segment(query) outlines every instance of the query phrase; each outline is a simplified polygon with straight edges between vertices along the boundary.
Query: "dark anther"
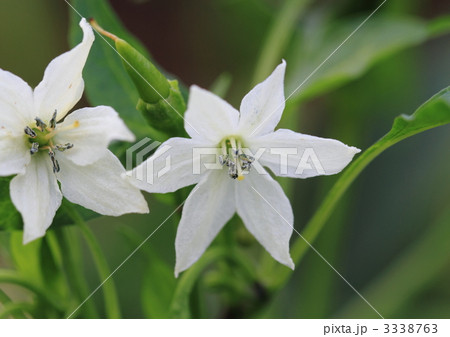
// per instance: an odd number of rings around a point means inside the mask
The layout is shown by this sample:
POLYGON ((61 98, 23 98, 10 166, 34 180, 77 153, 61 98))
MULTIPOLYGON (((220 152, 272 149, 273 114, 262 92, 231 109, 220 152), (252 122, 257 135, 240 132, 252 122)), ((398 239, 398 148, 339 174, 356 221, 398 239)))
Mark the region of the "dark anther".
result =
POLYGON ((24 130, 25 134, 32 138, 35 138, 37 136, 36 132, 31 129, 31 128, 27 126, 24 130))
POLYGON ((70 143, 66 143, 65 145, 56 145, 56 149, 62 152, 66 150, 70 149, 74 147, 74 145, 70 143))
POLYGON ((55 129, 56 128, 56 124, 57 110, 55 109, 54 113, 51 120, 50 121, 50 127, 51 129, 55 129))
POLYGON ((31 155, 32 155, 38 152, 39 150, 39 143, 35 142, 31 144, 33 145, 32 146, 30 150, 31 155))
POLYGON ((49 155, 52 162, 53 168, 53 173, 56 173, 60 171, 60 167, 58 162, 55 157, 55 155, 53 151, 49 151, 49 155))
POLYGON ((36 117, 35 119, 36 123, 36 125, 41 131, 45 131, 44 130, 47 126, 40 118, 36 117))

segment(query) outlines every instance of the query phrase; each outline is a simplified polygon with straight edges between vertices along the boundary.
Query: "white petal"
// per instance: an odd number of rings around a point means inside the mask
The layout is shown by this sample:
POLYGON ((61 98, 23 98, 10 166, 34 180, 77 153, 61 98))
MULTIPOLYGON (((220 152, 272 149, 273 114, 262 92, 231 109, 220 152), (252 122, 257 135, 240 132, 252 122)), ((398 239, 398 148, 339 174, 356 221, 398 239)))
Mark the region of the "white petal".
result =
POLYGON ((30 148, 25 145, 27 141, 25 135, 17 136, 13 136, 10 132, 0 129, 0 176, 8 176, 14 174, 22 173, 25 171, 25 167, 30 160, 30 148))
POLYGON ((284 87, 284 79, 286 64, 284 60, 283 61, 268 78, 253 88, 243 99, 241 103, 240 110, 241 115, 239 123, 239 130, 247 135, 252 136, 262 135, 272 131, 280 121, 285 106, 284 87))
POLYGON ((260 149, 265 149, 264 153, 259 160, 259 163, 270 168, 277 176, 287 176, 297 178, 306 178, 321 175, 329 175, 338 173, 349 164, 355 154, 361 151, 354 147, 348 146, 337 140, 323 138, 297 133, 290 130, 280 129, 275 132, 253 139, 246 141, 254 154, 260 149))
POLYGON ((55 215, 56 211, 61 205, 62 196, 58 186, 57 181, 52 171, 51 161, 46 153, 36 153, 26 168, 25 174, 20 174, 13 178, 10 184, 10 192, 12 201, 22 216, 24 224, 24 244, 29 242, 44 235, 47 229, 51 224, 55 215))
POLYGON ((261 175, 256 172, 256 170, 252 170, 243 180, 238 182, 235 195, 237 211, 249 231, 263 246, 271 255, 274 259, 294 270, 294 264, 289 253, 289 240, 293 231, 293 212, 289 201, 279 184, 267 174, 261 175))
POLYGON ((106 155, 91 165, 83 166, 74 165, 71 161, 67 160, 62 153, 57 157, 61 166, 61 170, 57 175, 58 179, 61 183, 61 189, 65 198, 72 202, 94 211, 100 214, 114 216, 119 216, 126 213, 148 213, 148 207, 146 202, 139 190, 120 177, 125 173, 125 170, 120 162, 109 150, 106 155))
POLYGON ((74 147, 66 151, 64 155, 76 164, 82 166, 91 164, 107 153, 109 143, 114 140, 134 141, 134 136, 113 108, 106 106, 99 106, 92 108, 85 108, 75 111, 66 117, 65 121, 58 125, 56 130, 63 130, 55 136, 55 144, 61 144, 72 143, 74 147), (79 126, 74 128, 74 123, 79 126))
POLYGON ((175 244, 176 248, 176 259, 175 276, 188 268, 197 261, 211 243, 221 229, 225 225, 235 212, 235 204, 233 199, 235 182, 228 177, 225 172, 221 171, 210 171, 193 190, 185 202, 180 223, 178 227, 175 244))
MULTIPOLYGON (((202 141, 184 138, 172 138, 159 146, 158 150, 148 159, 131 171, 127 173, 127 179, 135 186, 148 192, 155 193, 165 193, 175 191, 183 187, 198 183, 206 169, 204 161, 215 161, 218 149, 205 146, 202 141), (210 152, 209 155, 204 153, 210 152)), ((136 154, 138 163, 146 154, 154 148, 150 142, 147 147, 136 154)))
POLYGON ((17 76, 7 71, 0 69, 0 129, 6 129, 17 135, 23 135, 24 128, 32 122, 36 116, 34 115, 33 104, 33 97, 32 90, 27 83, 17 76))
POLYGON ((213 144, 217 144, 226 136, 234 133, 237 127, 239 116, 239 112, 221 98, 206 90, 193 85, 190 89, 190 92, 187 111, 185 113, 185 128, 188 134, 194 139, 203 139, 208 140, 213 144))
POLYGON ((44 122, 48 122, 51 118, 55 110, 57 110, 57 121, 61 120, 74 105, 78 102, 82 95, 84 87, 84 82, 82 78, 82 72, 91 47, 94 40, 94 34, 90 25, 89 25, 84 18, 80 22, 80 26, 83 30, 84 35, 81 43, 69 51, 53 59, 47 67, 44 74, 44 78, 35 89, 34 94, 34 101, 36 110, 39 116, 44 122))

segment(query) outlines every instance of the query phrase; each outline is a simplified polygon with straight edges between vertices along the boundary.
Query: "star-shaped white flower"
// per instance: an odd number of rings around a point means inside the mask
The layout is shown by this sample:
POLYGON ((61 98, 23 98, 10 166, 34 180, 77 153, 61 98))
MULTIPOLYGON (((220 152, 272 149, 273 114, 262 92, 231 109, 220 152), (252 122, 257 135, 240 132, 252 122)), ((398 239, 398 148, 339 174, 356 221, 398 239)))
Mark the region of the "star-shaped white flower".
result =
POLYGON ((112 140, 134 141, 134 136, 128 129, 115 110, 106 106, 80 109, 68 114, 69 110, 78 102, 82 95, 84 87, 82 71, 94 39, 92 28, 83 18, 80 23, 84 34, 82 42, 71 50, 55 58, 47 67, 42 81, 33 91, 25 81, 9 72, 0 69, 0 176, 16 175, 10 183, 10 193, 12 201, 21 214, 24 222, 24 244, 44 235, 61 203, 63 195, 70 201, 105 215, 117 216, 129 212, 148 213, 148 207, 139 190, 121 178, 125 170, 120 162, 107 148, 112 140))
POLYGON ((152 157, 127 174, 134 185, 146 191, 160 193, 172 192, 185 186, 197 184, 185 202, 176 237, 176 276, 197 261, 221 229, 236 212, 242 219, 246 227, 275 259, 291 268, 295 268, 289 253, 289 242, 293 229, 293 212, 289 201, 279 184, 271 177, 263 167, 268 167, 275 175, 302 178, 339 173, 360 150, 332 139, 327 139, 300 134, 286 129, 274 130, 280 119, 285 106, 284 85, 285 62, 283 61, 265 81, 259 84, 244 97, 239 111, 217 96, 196 86, 191 86, 188 107, 185 116, 185 128, 191 139, 172 138, 162 144, 152 157), (207 163, 207 153, 216 153, 219 164, 212 168, 211 162, 207 163), (212 148, 216 151, 205 151, 212 148))

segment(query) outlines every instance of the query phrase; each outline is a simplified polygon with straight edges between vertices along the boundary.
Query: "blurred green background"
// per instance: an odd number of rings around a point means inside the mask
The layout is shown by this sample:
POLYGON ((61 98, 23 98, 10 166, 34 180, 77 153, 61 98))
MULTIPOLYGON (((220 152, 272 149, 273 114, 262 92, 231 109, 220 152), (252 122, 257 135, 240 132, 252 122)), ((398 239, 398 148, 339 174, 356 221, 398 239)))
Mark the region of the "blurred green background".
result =
MULTIPOLYGON (((449 206, 450 198, 450 127, 444 126, 413 137, 386 151, 365 170, 346 194, 314 245, 329 262, 382 313, 387 312, 389 318, 450 318, 450 237, 429 233, 439 222, 450 228, 449 206), (426 247, 444 247, 448 249, 421 249, 420 243, 427 239, 432 243, 426 247)), ((196 84, 209 89, 223 73, 232 80, 226 97, 235 107, 252 85, 255 65, 260 56, 265 37, 283 1, 267 0, 196 0, 192 1, 112 0, 111 4, 127 29, 144 44, 157 63, 168 72, 176 75, 185 85, 196 84)), ((335 138, 364 150, 389 130, 393 119, 400 114, 410 114, 422 103, 450 83, 450 35, 444 34, 380 59, 361 76, 323 95, 305 101, 301 108, 292 107, 295 118, 284 121, 294 131, 323 137, 335 138)), ((0 67, 18 75, 35 87, 50 60, 68 49, 69 14, 71 10, 64 1, 46 0, 1 0, 0 5, 0 67)), ((336 273, 311 250, 305 258, 297 267, 290 281, 258 317, 285 318, 378 317, 336 273)), ((155 255, 174 267, 174 245, 176 222, 175 216, 148 240, 144 248, 134 256, 114 275, 124 317, 149 317, 141 305, 142 287, 151 287, 153 277, 147 273, 148 255, 155 255)), ((99 218, 89 222, 106 253, 110 267, 114 269, 126 256, 172 212, 174 208, 149 195, 151 217, 132 215, 119 218, 99 218)), ((314 1, 297 22, 298 27, 312 27, 324 17, 330 22, 347 22, 355 28, 381 1, 340 0, 336 1, 314 1)), ((295 226, 300 231, 316 209, 336 178, 332 176, 294 181, 290 197, 295 213, 295 226)), ((449 1, 400 1, 388 0, 376 15, 411 16, 427 21, 450 13, 449 1)), ((196 310, 204 317, 240 317, 240 310, 224 310, 224 291, 200 287, 202 294, 192 300, 202 302, 209 310, 196 310)), ((290 82, 299 84, 306 78, 293 75, 297 55, 292 50, 298 41, 292 38, 281 56, 287 59, 287 76, 290 82)), ((10 233, 1 232, 0 267, 10 267, 12 263, 7 248, 10 233)), ((87 252, 82 259, 90 289, 95 289, 99 282, 87 252)), ((330 64, 352 50, 352 38, 329 60, 330 64)), ((14 286, 0 285, 12 297, 20 299, 27 295, 14 286)), ((323 59, 299 55, 300 61, 318 65, 323 59)), ((302 43, 313 45, 315 37, 304 30, 302 43)), ((101 291, 91 298, 101 306, 101 291)), ((342 40, 337 39, 330 45, 337 47, 342 40)), ((90 104, 85 97, 79 106, 90 104)), ((363 26, 354 38, 365 32, 363 26)))

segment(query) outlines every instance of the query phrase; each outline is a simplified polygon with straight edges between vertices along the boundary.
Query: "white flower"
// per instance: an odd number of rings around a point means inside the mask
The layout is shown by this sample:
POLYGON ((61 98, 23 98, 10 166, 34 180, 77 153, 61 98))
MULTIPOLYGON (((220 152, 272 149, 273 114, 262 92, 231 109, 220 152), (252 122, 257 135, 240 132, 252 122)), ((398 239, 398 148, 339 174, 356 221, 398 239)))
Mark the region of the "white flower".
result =
POLYGON ((120 177, 125 171, 119 160, 106 148, 112 140, 133 141, 134 137, 117 114, 111 107, 103 106, 81 109, 68 114, 69 110, 78 102, 82 95, 84 87, 82 71, 94 39, 92 28, 83 18, 80 23, 84 34, 83 41, 73 49, 52 60, 45 71, 43 80, 33 91, 26 82, 9 72, 0 69, 0 176, 16 175, 10 183, 10 192, 12 201, 21 214, 24 222, 24 244, 44 235, 61 203, 63 195, 70 201, 102 214, 116 216, 131 212, 146 213, 148 209, 145 201, 139 190, 132 186, 120 177), (62 184, 60 191, 57 180, 62 184))
POLYGON ((236 212, 242 219, 246 227, 275 259, 291 268, 295 268, 289 253, 289 242, 293 229, 293 212, 289 201, 279 184, 261 166, 268 167, 275 175, 302 178, 339 173, 360 149, 348 146, 336 140, 310 136, 283 129, 273 131, 281 118, 285 103, 283 84, 286 64, 284 60, 265 81, 259 84, 243 98, 239 112, 220 98, 205 90, 195 86, 191 86, 188 107, 185 116, 185 129, 192 139, 172 138, 165 142, 148 161, 143 163, 127 175, 135 178, 130 179, 136 186, 149 192, 164 193, 174 191, 188 185, 197 184, 185 202, 176 237, 176 276, 197 261, 221 229, 236 212), (196 155, 199 149, 215 148, 220 164, 218 169, 206 169, 203 158, 196 155), (137 179, 150 164, 152 177, 147 177, 147 181, 137 179), (167 161, 170 157, 170 170, 161 176, 167 161), (199 175, 194 173, 200 164, 202 169, 199 175))

